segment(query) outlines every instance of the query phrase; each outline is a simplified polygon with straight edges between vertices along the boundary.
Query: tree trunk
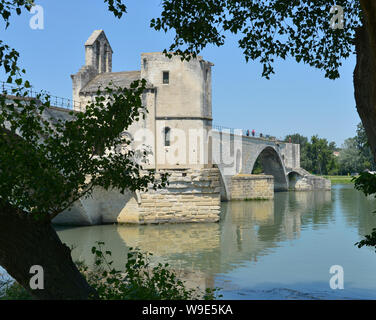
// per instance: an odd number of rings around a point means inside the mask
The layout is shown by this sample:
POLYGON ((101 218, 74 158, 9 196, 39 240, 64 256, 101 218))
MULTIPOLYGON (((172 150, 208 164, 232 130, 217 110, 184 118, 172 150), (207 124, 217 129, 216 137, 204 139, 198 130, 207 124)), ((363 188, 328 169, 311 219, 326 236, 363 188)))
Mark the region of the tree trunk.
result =
POLYGON ((37 221, 23 212, 20 212, 8 205, 4 205, 0 207, 0 265, 4 267, 11 276, 37 299, 49 299, 53 300, 66 299, 87 299, 92 295, 97 296, 95 290, 91 288, 72 261, 70 250, 66 245, 62 243, 49 221, 37 221), (35 274, 30 274, 30 268, 35 265, 42 266, 44 271, 44 290, 32 290, 30 287, 30 279, 35 274))
POLYGON ((354 84, 356 105, 358 113, 361 119, 366 132, 371 150, 376 162, 376 0, 360 0, 364 15, 364 21, 363 26, 357 30, 355 41, 357 60, 356 66, 354 72, 354 84))

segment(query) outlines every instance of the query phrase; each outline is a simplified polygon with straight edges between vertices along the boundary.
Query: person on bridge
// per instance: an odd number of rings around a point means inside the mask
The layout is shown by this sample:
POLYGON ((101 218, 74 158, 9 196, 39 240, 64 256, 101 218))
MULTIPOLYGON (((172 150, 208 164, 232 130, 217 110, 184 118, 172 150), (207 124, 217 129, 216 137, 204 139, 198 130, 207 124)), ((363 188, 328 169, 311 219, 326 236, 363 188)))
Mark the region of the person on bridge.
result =
POLYGON ((255 135, 255 130, 253 128, 252 133, 253 138, 255 135))
POLYGON ((246 136, 249 137, 250 133, 249 128, 246 132, 246 136))

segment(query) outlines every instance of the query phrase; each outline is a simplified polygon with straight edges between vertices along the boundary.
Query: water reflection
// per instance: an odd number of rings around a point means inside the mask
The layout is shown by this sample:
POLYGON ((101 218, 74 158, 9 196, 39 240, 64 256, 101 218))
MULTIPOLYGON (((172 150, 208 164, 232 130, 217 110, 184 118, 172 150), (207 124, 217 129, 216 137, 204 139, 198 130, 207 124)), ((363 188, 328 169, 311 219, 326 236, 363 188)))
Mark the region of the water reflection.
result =
POLYGON ((345 218, 346 224, 350 227, 354 227, 358 229, 358 233, 362 236, 366 234, 370 234, 372 231, 372 229, 376 227, 376 213, 372 213, 376 210, 376 198, 369 196, 366 197, 363 193, 359 192, 354 192, 352 186, 346 186, 348 185, 340 187, 336 185, 337 193, 337 202, 341 212, 343 212, 343 217, 345 218))
POLYGON ((333 186, 332 191, 301 192, 290 192, 276 193, 274 201, 245 201, 222 203, 221 223, 195 224, 171 224, 142 226, 132 225, 113 225, 73 228, 59 228, 58 232, 63 241, 75 247, 72 254, 75 260, 85 260, 89 266, 94 264, 91 248, 97 241, 104 241, 113 253, 115 267, 120 269, 124 266, 126 254, 130 247, 138 247, 142 250, 153 253, 156 261, 167 262, 186 280, 193 286, 208 287, 215 285, 224 288, 223 292, 226 298, 244 298, 267 297, 289 298, 292 291, 294 296, 323 298, 340 297, 371 297, 370 291, 376 291, 376 256, 372 249, 366 248, 360 250, 353 245, 364 235, 371 232, 376 225, 376 216, 372 213, 376 208, 376 200, 365 197, 350 185, 333 186), (329 268, 335 264, 342 265, 346 271, 345 288, 344 293, 330 290, 328 283, 330 277, 329 268))
POLYGON ((74 259, 86 261, 89 265, 93 265, 93 259, 90 250, 96 241, 104 241, 107 247, 111 249, 115 258, 115 266, 120 269, 124 264, 124 258, 129 247, 138 247, 142 250, 153 253, 159 260, 168 262, 176 269, 197 271, 209 278, 218 273, 227 273, 249 261, 257 262, 260 256, 266 255, 275 250, 283 241, 297 239, 305 225, 325 225, 332 217, 331 191, 319 191, 317 192, 291 192, 277 193, 274 200, 256 201, 243 201, 223 203, 221 222, 217 224, 213 223, 203 224, 172 224, 142 226, 134 225, 112 225, 76 228, 59 228, 59 234, 63 241, 74 246, 73 255, 74 259))
POLYGON ((221 224, 221 245, 219 250, 221 251, 221 267, 218 272, 223 273, 227 272, 233 267, 237 267, 244 262, 252 261, 257 262, 260 256, 266 255, 276 250, 283 241, 291 240, 299 238, 303 226, 309 222, 312 218, 319 215, 323 216, 322 211, 330 216, 331 196, 331 191, 319 191, 315 192, 292 192, 276 193, 274 201, 262 201, 232 202, 224 204, 223 208, 224 212, 224 216, 221 224))

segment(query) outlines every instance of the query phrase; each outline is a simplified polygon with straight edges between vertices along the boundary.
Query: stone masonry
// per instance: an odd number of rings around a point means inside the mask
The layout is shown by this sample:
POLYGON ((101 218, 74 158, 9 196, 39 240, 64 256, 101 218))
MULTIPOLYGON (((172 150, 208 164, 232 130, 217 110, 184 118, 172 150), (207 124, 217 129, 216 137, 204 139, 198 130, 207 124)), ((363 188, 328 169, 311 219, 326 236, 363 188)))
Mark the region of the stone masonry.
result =
POLYGON ((139 206, 126 209, 118 216, 117 223, 136 223, 140 224, 151 223, 157 223, 198 222, 215 222, 219 221, 220 215, 220 199, 219 170, 215 168, 197 170, 193 169, 181 170, 167 170, 170 175, 168 187, 160 190, 155 191, 151 190, 146 193, 141 193, 139 206))
POLYGON ((324 179, 321 177, 316 176, 312 175, 301 176, 295 175, 291 175, 293 176, 289 179, 290 189, 290 190, 295 191, 302 191, 323 190, 331 190, 331 181, 327 179, 324 179))
POLYGON ((231 177, 231 200, 239 200, 274 199, 274 177, 271 175, 259 175, 243 174, 239 174, 231 177))
POLYGON ((105 190, 101 188, 95 188, 92 197, 79 200, 75 202, 71 210, 67 210, 57 216, 52 222, 63 225, 87 225, 116 223, 139 224, 149 224, 191 222, 217 222, 220 218, 220 197, 219 170, 215 168, 204 169, 162 170, 170 174, 169 186, 161 190, 120 194, 116 189, 105 190))

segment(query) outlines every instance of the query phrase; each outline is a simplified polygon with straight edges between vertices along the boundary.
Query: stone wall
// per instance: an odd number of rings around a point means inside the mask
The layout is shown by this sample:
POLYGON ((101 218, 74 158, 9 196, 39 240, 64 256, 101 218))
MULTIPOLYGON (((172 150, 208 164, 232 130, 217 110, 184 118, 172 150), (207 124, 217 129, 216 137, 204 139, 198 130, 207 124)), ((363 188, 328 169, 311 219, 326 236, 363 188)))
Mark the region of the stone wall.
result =
POLYGON ((303 176, 298 174, 290 173, 289 176, 289 189, 295 191, 302 191, 325 190, 331 190, 331 184, 330 180, 321 177, 308 174, 303 176))
POLYGON ((260 175, 242 174, 232 176, 231 181, 231 200, 241 200, 264 199, 274 199, 274 180, 273 176, 269 175, 260 175))
POLYGON ((122 223, 136 223, 140 224, 157 223, 203 222, 215 222, 219 221, 220 215, 220 197, 219 170, 215 168, 196 170, 192 169, 170 170, 165 170, 170 173, 168 187, 156 191, 152 190, 146 193, 140 193, 141 200, 139 205, 123 211, 118 217, 117 222, 122 223))
POLYGON ((164 170, 170 173, 169 186, 160 190, 150 190, 146 193, 139 192, 135 193, 127 192, 123 194, 114 189, 106 191, 102 188, 95 188, 91 197, 81 199, 75 202, 72 208, 58 215, 52 222, 63 225, 90 225, 116 223, 127 223, 138 224, 161 223, 200 222, 217 222, 220 218, 220 197, 219 170, 215 168, 196 170, 192 169, 164 170))
POLYGON ((279 145, 283 160, 286 168, 300 168, 300 146, 299 144, 287 143, 280 143, 279 145))

